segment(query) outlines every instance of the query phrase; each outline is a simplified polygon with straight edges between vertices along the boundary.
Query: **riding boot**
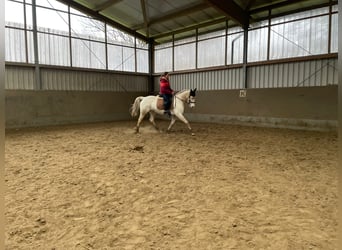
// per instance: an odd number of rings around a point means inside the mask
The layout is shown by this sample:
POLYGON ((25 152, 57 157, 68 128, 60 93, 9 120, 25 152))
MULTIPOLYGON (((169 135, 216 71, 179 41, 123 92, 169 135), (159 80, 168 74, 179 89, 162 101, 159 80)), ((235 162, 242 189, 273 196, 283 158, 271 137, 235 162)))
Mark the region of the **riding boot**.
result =
POLYGON ((170 110, 165 110, 164 113, 165 114, 170 118, 171 117, 171 113, 170 110))

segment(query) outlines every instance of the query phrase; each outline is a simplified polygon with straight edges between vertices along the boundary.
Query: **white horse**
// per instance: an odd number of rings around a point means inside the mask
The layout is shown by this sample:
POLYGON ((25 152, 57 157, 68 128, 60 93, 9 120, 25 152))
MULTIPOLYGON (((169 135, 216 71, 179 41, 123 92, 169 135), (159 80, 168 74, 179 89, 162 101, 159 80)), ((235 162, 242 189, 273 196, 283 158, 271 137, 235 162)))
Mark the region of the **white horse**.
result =
MULTIPOLYGON (((159 129, 154 120, 156 114, 164 115, 163 100, 160 96, 155 96, 149 95, 151 96, 140 96, 136 98, 130 109, 130 113, 132 117, 136 116, 140 113, 135 130, 138 134, 140 125, 143 119, 148 112, 150 115, 149 120, 158 131, 159 129)), ((196 88, 194 90, 190 89, 191 90, 184 90, 180 91, 173 96, 172 104, 170 109, 171 113, 171 121, 168 127, 167 131, 169 132, 176 121, 176 116, 180 120, 185 123, 191 132, 192 128, 187 120, 183 115, 184 111, 184 103, 188 103, 190 108, 192 108, 195 106, 195 102, 196 88)), ((194 133, 191 134, 194 135, 194 133)))

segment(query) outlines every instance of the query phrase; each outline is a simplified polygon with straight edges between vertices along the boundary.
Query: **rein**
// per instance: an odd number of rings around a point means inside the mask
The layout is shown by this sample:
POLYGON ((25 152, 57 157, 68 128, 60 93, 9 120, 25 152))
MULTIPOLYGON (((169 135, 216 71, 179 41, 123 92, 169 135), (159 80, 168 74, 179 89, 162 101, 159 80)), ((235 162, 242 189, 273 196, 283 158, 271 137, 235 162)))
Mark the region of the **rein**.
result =
POLYGON ((179 97, 178 98, 178 94, 182 93, 183 92, 187 90, 183 90, 181 91, 176 93, 174 96, 180 100, 188 104, 195 103, 197 102, 194 100, 190 100, 190 92, 188 97, 187 100, 184 100, 179 97))

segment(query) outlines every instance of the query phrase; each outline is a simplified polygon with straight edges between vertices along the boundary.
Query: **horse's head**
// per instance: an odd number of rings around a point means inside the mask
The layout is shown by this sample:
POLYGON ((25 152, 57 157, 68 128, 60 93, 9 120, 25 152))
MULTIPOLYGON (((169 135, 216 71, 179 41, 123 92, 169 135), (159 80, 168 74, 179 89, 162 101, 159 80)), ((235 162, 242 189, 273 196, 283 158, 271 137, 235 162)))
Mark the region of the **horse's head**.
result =
POLYGON ((190 108, 191 108, 195 107, 196 99, 195 101, 196 91, 197 88, 194 89, 192 89, 194 90, 190 89, 190 93, 188 99, 188 103, 190 108))

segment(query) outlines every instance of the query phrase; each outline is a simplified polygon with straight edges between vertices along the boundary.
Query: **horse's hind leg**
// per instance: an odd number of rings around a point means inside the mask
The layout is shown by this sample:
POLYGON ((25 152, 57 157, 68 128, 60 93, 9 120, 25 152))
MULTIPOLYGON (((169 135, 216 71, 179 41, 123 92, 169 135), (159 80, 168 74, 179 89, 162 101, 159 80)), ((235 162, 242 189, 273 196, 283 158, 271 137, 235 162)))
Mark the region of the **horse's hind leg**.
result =
POLYGON ((149 120, 151 122, 155 129, 159 131, 159 129, 155 122, 155 117, 153 112, 149 112, 150 115, 149 120))
POLYGON ((139 118, 138 119, 137 124, 135 128, 135 132, 138 133, 139 133, 139 128, 141 123, 144 118, 144 117, 146 114, 146 112, 140 112, 139 118))

